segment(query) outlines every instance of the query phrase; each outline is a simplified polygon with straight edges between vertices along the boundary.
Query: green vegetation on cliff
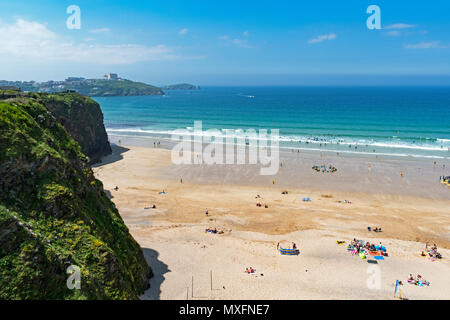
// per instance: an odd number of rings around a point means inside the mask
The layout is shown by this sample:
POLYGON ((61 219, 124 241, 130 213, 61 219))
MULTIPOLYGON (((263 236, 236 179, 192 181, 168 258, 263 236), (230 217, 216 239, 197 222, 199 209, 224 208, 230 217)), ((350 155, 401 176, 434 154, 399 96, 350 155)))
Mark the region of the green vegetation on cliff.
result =
POLYGON ((148 278, 151 273, 140 247, 130 234, 113 203, 109 200, 100 181, 96 180, 78 143, 70 137, 66 130, 55 118, 45 104, 49 101, 64 100, 66 105, 72 105, 77 98, 72 94, 49 95, 33 93, 15 97, 0 92, 0 97, 7 98, 0 102, 0 299, 136 299, 148 286, 148 278), (81 289, 70 290, 66 284, 68 276, 66 270, 71 264, 81 269, 81 289))

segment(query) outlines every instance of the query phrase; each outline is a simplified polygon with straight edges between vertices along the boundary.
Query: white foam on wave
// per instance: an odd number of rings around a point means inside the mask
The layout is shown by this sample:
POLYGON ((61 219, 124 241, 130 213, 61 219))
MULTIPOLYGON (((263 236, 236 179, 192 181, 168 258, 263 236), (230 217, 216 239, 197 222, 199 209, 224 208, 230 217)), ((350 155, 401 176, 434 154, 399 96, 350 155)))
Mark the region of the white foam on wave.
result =
MULTIPOLYGON (((313 151, 317 152, 340 153, 359 155, 376 156, 399 157, 425 158, 430 159, 443 159, 450 160, 450 157, 431 155, 426 155, 407 153, 401 153, 371 152, 360 151, 340 150, 325 149, 315 148, 304 148, 294 147, 296 148, 288 147, 280 147, 281 150, 284 150, 284 152, 289 152, 289 150, 313 151)), ((157 137, 149 136, 135 136, 116 134, 110 134, 111 136, 128 138, 149 139, 154 139, 157 137)), ((247 145, 235 143, 234 145, 245 147, 249 147, 247 145)), ((223 144, 230 145, 224 141, 223 144)), ((165 140, 171 140, 169 137, 165 140)), ((194 142, 194 140, 190 140, 190 142, 194 142)))
MULTIPOLYGON (((327 139, 315 137, 315 138, 300 136, 280 136, 279 141, 281 142, 317 144, 329 146, 333 145, 354 146, 372 148, 395 149, 402 149, 435 152, 450 152, 450 139, 438 139, 434 142, 422 143, 410 143, 395 141, 392 142, 370 141, 362 139, 349 141, 347 138, 341 138, 337 137, 332 139, 327 139)), ((194 132, 193 127, 186 127, 185 130, 191 135, 197 137, 204 137, 211 138, 215 137, 236 139, 245 137, 245 130, 241 129, 204 130, 200 132, 194 132)), ((127 133, 138 133, 148 135, 154 134, 171 136, 178 133, 174 130, 156 130, 131 127, 133 128, 106 128, 107 132, 116 133, 114 132, 127 133)), ((256 140, 270 140, 270 134, 268 138, 258 137, 256 140)), ((331 151, 343 152, 343 150, 333 150, 331 151)), ((404 154, 412 157, 415 154, 404 154)), ((358 154, 363 151, 357 151, 358 154)), ((253 139, 249 139, 246 140, 255 140, 253 139)))

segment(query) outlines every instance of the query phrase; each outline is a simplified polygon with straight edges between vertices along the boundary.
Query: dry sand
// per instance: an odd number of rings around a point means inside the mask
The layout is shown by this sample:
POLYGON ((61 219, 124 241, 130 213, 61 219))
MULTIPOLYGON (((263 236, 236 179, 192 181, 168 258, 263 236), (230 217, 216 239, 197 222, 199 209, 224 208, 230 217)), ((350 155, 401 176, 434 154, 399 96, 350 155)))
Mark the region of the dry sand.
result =
POLYGON ((450 299, 450 189, 437 182, 441 171, 430 161, 338 157, 307 153, 282 155, 283 167, 275 177, 264 177, 257 175, 257 167, 246 165, 237 166, 171 165, 170 151, 165 149, 133 146, 116 147, 113 155, 105 158, 102 164, 94 168, 96 176, 103 182, 132 234, 142 247, 155 275, 143 299, 393 299, 394 284, 397 279, 403 281, 402 292, 407 299, 450 299), (390 256, 374 265, 348 253, 345 245, 337 245, 335 240, 350 240, 355 238, 386 245, 390 256), (436 243, 444 258, 434 262, 419 255, 425 242, 436 243), (287 243, 295 242, 301 251, 299 256, 281 256, 275 248, 280 241, 287 243), (406 279, 410 273, 420 274, 432 284, 428 287, 419 287, 407 284, 406 279), (339 171, 334 174, 321 174, 311 171, 311 164, 333 164, 339 171), (380 273, 381 289, 369 289, 366 282, 377 269, 380 273), (205 229, 210 227, 225 230, 224 235, 205 233, 205 229), (383 233, 367 232, 367 226, 382 227, 383 233), (257 270, 253 276, 243 273, 248 266, 257 270), (267 204, 268 208, 255 206, 257 202, 267 204), (312 202, 303 202, 302 197, 310 197, 312 202), (404 177, 400 178, 399 171, 404 171, 404 177), (158 194, 164 189, 165 195, 158 194), (209 215, 204 215, 207 207, 209 215), (282 195, 284 189, 288 194, 282 195))

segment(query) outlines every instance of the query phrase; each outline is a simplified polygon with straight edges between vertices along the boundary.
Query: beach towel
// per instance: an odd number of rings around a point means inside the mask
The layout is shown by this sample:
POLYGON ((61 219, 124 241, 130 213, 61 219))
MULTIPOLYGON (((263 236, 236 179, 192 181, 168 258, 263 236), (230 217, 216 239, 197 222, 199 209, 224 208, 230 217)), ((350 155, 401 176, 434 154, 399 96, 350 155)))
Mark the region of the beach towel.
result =
POLYGON ((382 256, 374 256, 374 259, 379 260, 384 260, 384 257, 382 256))

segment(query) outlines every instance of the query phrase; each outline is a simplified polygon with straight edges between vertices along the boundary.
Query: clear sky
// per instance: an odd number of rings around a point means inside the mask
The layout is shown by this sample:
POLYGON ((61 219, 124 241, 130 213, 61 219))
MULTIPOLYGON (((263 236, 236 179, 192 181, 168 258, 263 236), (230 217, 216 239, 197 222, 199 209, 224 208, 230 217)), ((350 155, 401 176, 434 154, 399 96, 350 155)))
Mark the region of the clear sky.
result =
POLYGON ((423 1, 411 0, 340 0, 302 1, 298 0, 266 1, 173 0, 169 1, 64 0, 0 0, 0 79, 13 80, 60 80, 70 76, 99 77, 108 72, 115 72, 126 78, 158 85, 185 82, 203 85, 333 85, 373 84, 404 85, 437 84, 450 85, 450 0, 423 1), (366 25, 368 6, 375 4, 381 8, 381 30, 369 30, 366 25), (67 29, 66 22, 70 15, 66 11, 70 5, 77 5, 81 12, 81 29, 67 29))

